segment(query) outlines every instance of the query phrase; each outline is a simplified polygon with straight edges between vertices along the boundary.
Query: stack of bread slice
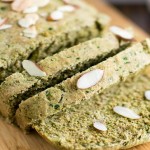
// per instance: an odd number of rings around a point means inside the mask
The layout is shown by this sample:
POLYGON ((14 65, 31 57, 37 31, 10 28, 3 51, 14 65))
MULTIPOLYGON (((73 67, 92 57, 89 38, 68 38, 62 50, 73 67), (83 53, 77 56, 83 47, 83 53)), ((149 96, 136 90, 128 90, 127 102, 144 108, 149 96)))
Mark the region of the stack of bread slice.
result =
POLYGON ((36 4, 34 0, 26 0, 20 4, 18 0, 15 0, 11 3, 6 3, 5 0, 0 3, 0 47, 0 111, 1 115, 8 121, 17 125, 25 132, 29 133, 32 129, 36 130, 39 134, 58 149, 77 150, 91 150, 124 149, 150 141, 149 132, 150 134, 150 100, 150 86, 149 82, 150 78, 147 73, 148 67, 150 64, 150 38, 140 42, 136 42, 134 35, 127 30, 116 26, 109 26, 110 18, 106 15, 99 12, 81 0, 74 0, 70 1, 64 0, 39 0, 36 4))

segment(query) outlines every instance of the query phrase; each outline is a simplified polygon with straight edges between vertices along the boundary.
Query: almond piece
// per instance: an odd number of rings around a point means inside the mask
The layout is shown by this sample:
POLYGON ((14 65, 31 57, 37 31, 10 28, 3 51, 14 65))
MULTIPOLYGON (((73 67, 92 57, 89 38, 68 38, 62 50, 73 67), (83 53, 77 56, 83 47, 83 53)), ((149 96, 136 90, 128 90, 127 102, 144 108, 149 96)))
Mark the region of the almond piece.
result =
POLYGON ((34 6, 36 4, 36 0, 15 0, 12 4, 11 6, 12 10, 19 12, 23 11, 28 8, 34 6))
POLYGON ((120 115, 127 118, 134 119, 140 119, 141 117, 133 111, 131 109, 124 107, 120 106, 116 106, 113 108, 114 112, 115 112, 120 115))
POLYGON ((8 24, 4 24, 9 20, 6 18, 2 19, 1 17, 0 20, 0 30, 4 30, 12 27, 12 25, 8 24))
POLYGON ((7 18, 2 19, 1 17, 0 20, 0 26, 4 25, 8 20, 7 18))
POLYGON ((64 15, 63 12, 59 11, 55 11, 51 13, 49 17, 50 17, 51 20, 56 21, 63 19, 64 15))
POLYGON ((119 37, 124 39, 127 40, 132 40, 134 37, 135 36, 126 30, 120 27, 116 26, 111 26, 110 29, 111 32, 119 37))
POLYGON ((75 7, 71 5, 64 5, 66 6, 62 6, 58 8, 58 11, 67 12, 71 12, 75 11, 75 7))
POLYGON ((97 121, 93 123, 94 128, 96 128, 98 130, 103 131, 107 131, 107 127, 102 123, 98 121, 97 121))
POLYGON ((145 91, 145 98, 148 100, 150 100, 150 90, 146 90, 148 91, 145 91))
POLYGON ((32 20, 33 24, 35 24, 39 19, 40 18, 38 14, 34 13, 35 14, 28 14, 24 17, 28 20, 32 20))
POLYGON ((36 6, 32 6, 34 7, 30 7, 24 10, 23 13, 34 13, 38 11, 38 7, 36 6))
POLYGON ((26 28, 29 28, 32 24, 33 26, 33 21, 31 20, 29 20, 25 18, 21 19, 18 21, 19 26, 26 28))
POLYGON ((23 35, 26 37, 31 38, 35 38, 38 34, 36 29, 35 26, 31 26, 33 27, 28 28, 23 31, 23 35))
POLYGON ((25 16, 25 18, 20 19, 18 22, 18 23, 21 27, 28 28, 32 25, 35 25, 39 18, 40 17, 36 14, 29 14, 25 16))
POLYGON ((9 24, 5 24, 1 26, 0 25, 0 30, 3 30, 8 29, 12 27, 13 26, 9 24))
POLYGON ((103 70, 97 69, 86 73, 79 78, 77 82, 77 87, 80 89, 86 89, 91 87, 95 85, 102 79, 104 72, 103 70))
POLYGON ((23 68, 30 74, 28 75, 40 77, 46 76, 46 73, 41 70, 36 64, 29 60, 24 60, 22 63, 23 68))

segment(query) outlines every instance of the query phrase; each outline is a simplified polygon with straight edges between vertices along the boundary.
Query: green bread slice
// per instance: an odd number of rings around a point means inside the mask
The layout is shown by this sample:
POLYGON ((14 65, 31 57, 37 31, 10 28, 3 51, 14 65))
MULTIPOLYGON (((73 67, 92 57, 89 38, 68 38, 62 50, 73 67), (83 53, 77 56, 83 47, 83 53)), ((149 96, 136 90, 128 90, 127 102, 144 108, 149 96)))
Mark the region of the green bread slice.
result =
POLYGON ((126 80, 129 77, 134 75, 138 73, 144 68, 148 65, 150 64, 150 40, 148 39, 143 42, 134 44, 130 47, 125 50, 101 63, 90 68, 83 72, 79 73, 72 77, 53 87, 49 88, 46 90, 28 99, 20 104, 16 114, 16 119, 18 124, 22 129, 26 129, 28 130, 33 125, 31 124, 38 123, 41 119, 42 121, 45 117, 53 115, 67 108, 74 107, 74 105, 79 104, 87 99, 90 99, 94 94, 98 94, 122 81, 126 80), (104 75, 101 81, 94 86, 90 88, 86 89, 78 89, 76 85, 78 80, 80 76, 94 69, 100 69, 104 70, 104 75))
MULTIPOLYGON (((18 25, 18 20, 24 18, 25 14, 17 12, 11 10, 10 3, 6 3, 0 2, 0 10, 1 18, 8 18, 8 23, 12 25, 12 28, 4 30, 0 30, 0 82, 2 82, 6 77, 15 72, 22 70, 21 64, 22 60, 27 59, 35 60, 36 62, 46 57, 55 53, 84 41, 86 41, 94 37, 100 36, 104 28, 106 28, 109 23, 110 19, 109 17, 105 15, 100 13, 96 10, 82 1, 75 0, 71 2, 79 7, 75 12, 71 13, 67 13, 63 19, 59 21, 47 21, 45 17, 40 17, 39 21, 35 24, 39 35, 35 38, 28 38, 22 35, 24 29, 18 25)), ((60 6, 64 6, 64 2, 61 0, 51 0, 49 4, 45 8, 40 8, 37 14, 45 13, 49 14, 55 10, 60 6)))
POLYGON ((41 91, 42 91, 48 87, 54 86, 56 84, 77 73, 86 69, 91 66, 96 64, 117 53, 124 49, 128 44, 129 46, 129 42, 125 44, 120 48, 119 45, 119 41, 112 33, 108 32, 107 32, 101 37, 103 38, 96 38, 82 43, 78 45, 65 50, 54 55, 48 57, 43 60, 41 60, 38 64, 43 71, 47 73, 45 77, 37 77, 29 75, 25 70, 21 73, 15 73, 5 79, 0 86, 0 106, 1 104, 0 110, 1 114, 6 118, 11 121, 13 121, 15 114, 17 108, 21 101, 25 100, 41 91))
POLYGON ((148 74, 145 74, 128 79, 125 83, 122 83, 107 90, 103 93, 95 96, 75 106, 60 112, 52 116, 48 116, 40 122, 32 125, 33 128, 44 138, 58 149, 63 150, 110 150, 127 149, 150 141, 150 102, 144 98, 144 93, 146 90, 150 90, 150 76, 146 76, 150 73, 150 68, 148 74), (116 106, 121 106, 126 107, 132 110, 142 117, 136 120, 129 119, 119 115, 114 112, 112 108, 116 106), (100 121, 104 123, 107 127, 107 131, 101 131, 94 128, 92 124, 96 121, 100 121))

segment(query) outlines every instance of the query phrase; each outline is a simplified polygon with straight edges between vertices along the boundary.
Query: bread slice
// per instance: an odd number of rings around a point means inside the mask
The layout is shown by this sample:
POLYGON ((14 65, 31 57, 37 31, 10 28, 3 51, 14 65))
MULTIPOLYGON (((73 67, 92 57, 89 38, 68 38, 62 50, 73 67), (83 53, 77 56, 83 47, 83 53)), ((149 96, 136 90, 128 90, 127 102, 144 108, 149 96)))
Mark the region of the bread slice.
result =
POLYGON ((4 30, 0 30, 0 82, 4 80, 8 76, 13 73, 22 70, 21 64, 22 60, 26 59, 30 59, 38 61, 44 58, 48 55, 51 55, 68 47, 70 47, 79 43, 85 41, 94 37, 100 36, 102 31, 109 23, 110 18, 109 17, 98 12, 98 11, 84 3, 83 1, 72 1, 73 4, 79 7, 72 13, 66 13, 65 17, 61 20, 57 21, 49 21, 45 18, 40 16, 40 15, 44 13, 49 14, 55 10, 64 5, 63 1, 59 0, 51 0, 49 4, 45 8, 40 8, 38 12, 36 12, 40 18, 36 24, 35 24, 38 34, 36 38, 29 38, 22 35, 22 34, 25 29, 18 25, 18 21, 23 18, 24 18, 25 14, 18 12, 12 11, 11 6, 10 8, 11 3, 6 3, 0 2, 0 10, 1 18, 6 19, 7 23, 12 25, 12 28, 4 30))
POLYGON ((26 99, 36 94, 41 91, 42 91, 48 87, 53 86, 58 83, 69 77, 70 77, 77 73, 86 69, 91 66, 100 62, 111 56, 124 49, 123 47, 129 45, 129 43, 124 44, 124 46, 120 48, 119 45, 119 41, 112 33, 108 32, 107 31, 102 38, 96 38, 80 44, 71 48, 65 50, 52 56, 50 56, 45 59, 40 61, 38 64, 43 71, 47 73, 45 77, 37 77, 29 75, 25 70, 21 73, 15 73, 8 77, 6 79, 0 86, 0 105, 1 103, 0 111, 2 115, 9 119, 11 121, 13 121, 16 109, 21 101, 26 99))
POLYGON ((98 94, 118 83, 125 80, 130 76, 137 74, 139 72, 148 65, 150 64, 150 40, 148 39, 142 43, 137 43, 128 48, 124 51, 102 62, 97 65, 92 67, 85 71, 77 74, 69 79, 66 80, 61 83, 42 92, 28 99, 20 104, 16 114, 16 119, 19 126, 23 129, 29 129, 32 125, 33 124, 39 122, 39 121, 44 119, 45 117, 53 115, 61 111, 71 107, 71 109, 74 105, 79 104, 83 101, 87 99, 90 99, 94 94, 98 94), (94 86, 90 88, 86 89, 78 89, 76 85, 78 80, 80 76, 94 69, 103 69, 104 71, 104 75, 101 81, 94 86))
MULTIPOLYGON (((57 149, 66 150, 73 150, 77 149, 84 150, 111 150, 126 149, 141 144, 145 143, 150 141, 150 135, 149 137, 150 129, 150 102, 144 98, 144 94, 145 90, 150 90, 150 76, 149 77, 144 74, 134 78, 129 79, 125 82, 113 87, 101 94, 97 95, 90 99, 83 102, 82 103, 58 113, 53 116, 48 116, 42 121, 37 123, 32 126, 39 134, 49 142, 57 147, 57 149), (136 120, 129 119, 119 115, 114 112, 112 108, 116 106, 123 106, 129 108, 142 117, 136 120), (101 131, 94 128, 93 124, 96 120, 104 123, 107 127, 107 131, 101 131)), ((150 68, 148 73, 150 74, 150 68)))

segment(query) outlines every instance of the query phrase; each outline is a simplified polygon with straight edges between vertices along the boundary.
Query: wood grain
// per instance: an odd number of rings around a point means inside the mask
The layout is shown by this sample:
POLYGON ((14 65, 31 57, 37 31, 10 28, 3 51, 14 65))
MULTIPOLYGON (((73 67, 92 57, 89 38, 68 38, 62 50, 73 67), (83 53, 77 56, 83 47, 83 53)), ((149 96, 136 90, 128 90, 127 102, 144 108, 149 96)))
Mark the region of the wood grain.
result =
MULTIPOLYGON (((36 133, 35 132, 29 135, 25 135, 20 129, 12 125, 10 125, 5 122, 1 119, 0 120, 0 150, 55 150, 52 146, 45 141, 36 133)), ((112 17, 112 24, 119 25, 125 27, 133 27, 135 31, 137 40, 142 40, 149 36, 138 27, 126 18, 113 8, 112 7, 101 2, 99 1, 101 0, 87 0, 87 2, 88 2, 96 7, 102 12, 106 13, 112 17)), ((129 150, 150 150, 150 144, 145 144, 133 148, 129 150)))

